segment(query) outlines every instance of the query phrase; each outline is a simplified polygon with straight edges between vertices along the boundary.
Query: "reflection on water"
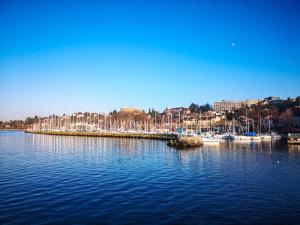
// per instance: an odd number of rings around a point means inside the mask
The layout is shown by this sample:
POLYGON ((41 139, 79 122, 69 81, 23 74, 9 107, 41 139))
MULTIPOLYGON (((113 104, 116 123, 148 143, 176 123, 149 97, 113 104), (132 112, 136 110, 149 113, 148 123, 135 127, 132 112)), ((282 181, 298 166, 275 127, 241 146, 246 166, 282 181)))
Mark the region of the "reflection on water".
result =
POLYGON ((59 154, 88 154, 92 154, 94 157, 97 156, 101 157, 107 154, 109 155, 114 154, 119 156, 123 156, 127 155, 136 156, 143 154, 144 151, 151 151, 151 155, 162 154, 161 149, 165 150, 164 154, 173 154, 166 150, 171 150, 166 146, 165 142, 155 141, 157 140, 151 140, 123 138, 110 138, 88 137, 57 136, 43 135, 28 135, 26 142, 33 145, 35 149, 42 149, 45 151, 50 151, 59 152, 59 154))
POLYGON ((0 224, 82 224, 86 223, 119 224, 204 224, 296 224, 300 219, 300 146, 288 146, 281 142, 225 142, 218 145, 205 145, 196 149, 178 150, 167 146, 165 142, 152 140, 88 137, 53 136, 30 134, 19 132, 0 132, 0 202, 7 207, 0 207, 0 224))
POLYGON ((300 145, 288 145, 288 150, 290 154, 300 154, 300 145))
MULTIPOLYGON (((64 152, 68 152, 71 150, 75 152, 84 150, 87 151, 106 151, 108 147, 110 149, 111 147, 123 150, 125 155, 126 153, 130 154, 134 151, 140 152, 141 149, 147 148, 151 149, 159 147, 163 147, 165 142, 158 141, 154 140, 136 139, 124 138, 110 138, 88 137, 57 136, 43 135, 28 135, 25 140, 29 143, 33 143, 35 147, 47 150, 64 152)), ((198 148, 190 149, 179 150, 177 153, 187 155, 192 155, 200 150, 211 150, 218 151, 226 149, 227 150, 236 150, 255 151, 259 150, 264 151, 291 150, 295 150, 300 149, 300 145, 287 145, 280 141, 251 142, 236 142, 233 141, 229 142, 220 142, 220 144, 206 144, 203 146, 198 148)), ((167 147, 166 149, 175 149, 167 147)))
POLYGON ((99 157, 97 158, 109 157, 112 155, 120 157, 140 157, 145 154, 152 159, 162 157, 168 161, 172 161, 176 160, 179 164, 188 166, 191 162, 196 161, 200 163, 208 160, 208 157, 215 159, 221 160, 228 156, 233 157, 240 157, 241 152, 247 159, 247 154, 258 155, 263 154, 265 158, 268 158, 272 161, 278 161, 279 154, 272 155, 272 153, 284 152, 299 158, 300 152, 300 146, 296 145, 288 145, 281 141, 244 142, 222 142, 218 144, 206 144, 199 148, 179 150, 167 146, 165 142, 161 141, 140 139, 120 138, 79 137, 65 136, 33 135, 26 135, 26 143, 33 145, 33 149, 37 149, 45 151, 49 151, 67 155, 71 154, 79 156, 99 157))

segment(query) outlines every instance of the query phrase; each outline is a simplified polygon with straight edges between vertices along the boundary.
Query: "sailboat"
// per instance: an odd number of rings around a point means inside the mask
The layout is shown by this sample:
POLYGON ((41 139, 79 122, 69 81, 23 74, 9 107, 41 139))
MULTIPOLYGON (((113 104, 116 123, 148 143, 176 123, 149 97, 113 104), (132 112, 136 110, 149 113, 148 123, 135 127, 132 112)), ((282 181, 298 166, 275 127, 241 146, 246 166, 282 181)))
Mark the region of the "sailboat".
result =
POLYGON ((272 136, 270 134, 270 121, 268 116, 268 133, 262 134, 260 135, 261 139, 265 141, 273 139, 272 138, 272 136))
POLYGON ((249 124, 247 113, 247 107, 246 109, 246 120, 245 118, 246 124, 246 133, 242 135, 235 135, 234 137, 235 139, 233 140, 238 141, 260 141, 261 139, 262 138, 255 133, 257 132, 254 132, 254 123, 252 119, 252 126, 253 130, 251 133, 249 130, 250 125, 249 124))
POLYGON ((261 139, 266 140, 278 140, 282 138, 282 136, 275 132, 271 132, 271 122, 268 116, 268 133, 261 136, 261 139))
POLYGON ((212 133, 211 127, 210 127, 208 132, 204 132, 199 135, 203 138, 202 139, 204 144, 219 144, 220 140, 220 139, 213 131, 212 133))

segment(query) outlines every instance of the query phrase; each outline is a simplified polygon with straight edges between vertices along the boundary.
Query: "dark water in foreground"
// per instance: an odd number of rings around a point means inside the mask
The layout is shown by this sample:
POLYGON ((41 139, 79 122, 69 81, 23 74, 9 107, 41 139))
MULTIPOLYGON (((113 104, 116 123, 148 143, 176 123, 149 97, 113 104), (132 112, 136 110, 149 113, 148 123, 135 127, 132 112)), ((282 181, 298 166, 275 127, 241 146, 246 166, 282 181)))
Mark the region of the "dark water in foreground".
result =
POLYGON ((168 147, 165 142, 149 140, 48 136, 2 131, 0 137, 0 224, 162 224, 300 224, 300 147, 273 143, 251 144, 223 144, 219 146, 204 146, 197 149, 180 151, 168 147))

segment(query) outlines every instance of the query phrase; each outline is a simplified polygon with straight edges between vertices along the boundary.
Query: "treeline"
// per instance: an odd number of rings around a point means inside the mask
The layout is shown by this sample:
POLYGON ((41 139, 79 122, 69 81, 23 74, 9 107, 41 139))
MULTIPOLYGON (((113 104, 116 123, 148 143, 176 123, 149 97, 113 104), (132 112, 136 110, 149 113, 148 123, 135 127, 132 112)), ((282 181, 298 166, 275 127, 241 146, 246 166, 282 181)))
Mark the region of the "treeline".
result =
POLYGON ((191 103, 190 107, 189 105, 189 111, 190 109, 191 113, 195 113, 197 114, 212 110, 213 110, 212 106, 209 104, 208 103, 203 105, 199 105, 194 103, 191 103))
POLYGON ((35 117, 27 117, 24 122, 24 120, 16 120, 4 121, 0 121, 0 129, 21 129, 19 130, 25 129, 29 126, 35 124, 33 123, 37 123, 39 121, 39 117, 37 116, 33 116, 35 117))
POLYGON ((38 122, 39 121, 39 117, 37 115, 33 117, 28 117, 26 118, 24 123, 26 124, 24 125, 31 125, 38 122))
POLYGON ((0 121, 0 129, 26 129, 26 126, 23 120, 11 120, 9 121, 4 121, 6 122, 0 121))

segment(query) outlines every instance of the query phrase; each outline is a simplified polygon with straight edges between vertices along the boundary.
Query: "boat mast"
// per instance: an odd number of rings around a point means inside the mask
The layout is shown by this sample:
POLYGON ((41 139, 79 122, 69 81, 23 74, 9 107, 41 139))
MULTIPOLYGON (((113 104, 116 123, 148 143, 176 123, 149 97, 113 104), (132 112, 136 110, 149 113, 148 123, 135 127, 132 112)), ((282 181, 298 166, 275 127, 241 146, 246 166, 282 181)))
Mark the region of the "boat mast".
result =
POLYGON ((249 126, 248 121, 247 110, 247 106, 246 109, 246 132, 249 132, 249 126))
POLYGON ((268 114, 268 124, 269 134, 270 132, 270 119, 268 114))
POLYGON ((233 135, 235 135, 235 122, 234 111, 233 113, 233 122, 232 127, 233 125, 232 129, 233 131, 233 135))
POLYGON ((202 114, 200 110, 200 135, 202 132, 202 123, 201 118, 202 114))

